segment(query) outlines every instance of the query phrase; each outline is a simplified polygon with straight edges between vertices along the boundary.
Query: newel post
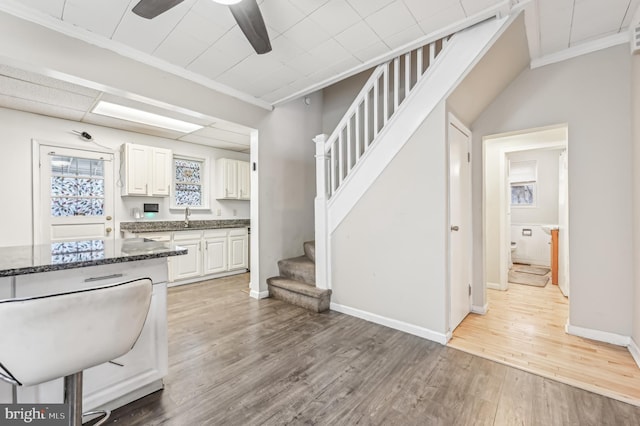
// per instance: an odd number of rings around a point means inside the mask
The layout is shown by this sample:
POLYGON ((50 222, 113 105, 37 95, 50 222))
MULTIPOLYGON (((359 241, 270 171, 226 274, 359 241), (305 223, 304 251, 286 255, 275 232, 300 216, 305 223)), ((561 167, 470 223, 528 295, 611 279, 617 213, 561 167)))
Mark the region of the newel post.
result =
POLYGON ((315 210, 315 258, 316 280, 316 287, 323 289, 330 288, 328 237, 327 218, 327 164, 328 156, 325 149, 325 145, 328 135, 322 134, 317 136, 313 140, 316 147, 316 187, 315 210))

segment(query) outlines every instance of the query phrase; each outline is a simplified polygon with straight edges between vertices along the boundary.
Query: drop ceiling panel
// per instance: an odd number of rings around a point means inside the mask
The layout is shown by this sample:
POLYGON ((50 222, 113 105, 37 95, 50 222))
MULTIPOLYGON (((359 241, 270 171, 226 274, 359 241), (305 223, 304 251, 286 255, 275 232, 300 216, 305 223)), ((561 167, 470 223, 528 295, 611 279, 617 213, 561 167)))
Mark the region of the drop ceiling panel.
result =
POLYGON ((193 4, 193 6, 189 12, 192 17, 200 17, 203 23, 189 22, 194 25, 193 31, 202 35, 204 41, 214 41, 218 38, 214 35, 212 40, 207 34, 210 28, 215 28, 214 33, 221 31, 225 32, 232 28, 236 23, 231 14, 227 6, 221 5, 210 0, 199 0, 193 4))
POLYGON ((629 0, 608 0, 604 2, 601 0, 582 0, 576 2, 573 17, 573 24, 571 34, 571 44, 575 44, 588 39, 592 39, 618 31, 624 19, 629 2, 629 0))
POLYGON ((570 45, 570 39, 571 27, 570 25, 572 13, 572 9, 566 9, 555 14, 547 15, 545 18, 540 20, 540 36, 541 54, 545 55, 568 48, 570 45))
POLYGON ((209 138, 191 134, 180 138, 180 141, 188 142, 212 147, 221 149, 225 149, 239 152, 243 152, 248 149, 246 145, 236 144, 225 141, 209 138))
POLYGON ((483 11, 483 10, 497 5, 503 1, 499 0, 460 0, 463 7, 467 16, 471 16, 478 13, 483 11))
POLYGON ((271 40, 272 50, 269 54, 269 56, 273 56, 274 58, 279 60, 284 63, 301 55, 306 52, 299 45, 284 35, 279 36, 271 40))
POLYGON ((133 13, 125 13, 120 23, 114 33, 112 39, 145 53, 151 54, 177 25, 189 9, 192 3, 187 1, 152 19, 145 19, 133 13))
POLYGON ((280 33, 283 33, 304 19, 305 15, 302 11, 287 0, 281 0, 275 1, 274 0, 263 2, 260 8, 265 22, 266 23, 280 33))
POLYGON ((354 52, 354 56, 362 62, 364 62, 372 58, 375 58, 385 54, 388 54, 391 50, 386 44, 381 41, 377 41, 371 45, 355 53, 354 52))
POLYGON ((63 17, 64 21, 83 28, 108 38, 111 38, 120 21, 127 12, 130 0, 110 0, 106 2, 102 0, 66 0, 63 17))
POLYGON ((11 97, 0 93, 0 107, 29 112, 41 115, 60 118, 75 121, 80 121, 83 117, 84 113, 85 112, 67 108, 57 105, 52 105, 26 99, 11 97))
POLYGON ((308 18, 306 18, 284 33, 283 34, 288 38, 293 40, 302 48, 306 50, 313 49, 330 38, 330 35, 314 21, 308 18))
POLYGON ((171 63, 185 68, 204 52, 206 51, 209 45, 201 40, 195 38, 187 33, 179 31, 172 31, 169 35, 154 52, 154 55, 163 59, 171 63))
POLYGON ((294 5, 306 15, 310 14, 329 1, 330 0, 295 0, 294 5))
POLYGON ((384 39, 400 32, 408 26, 412 26, 417 23, 403 2, 394 2, 366 18, 366 21, 377 34, 384 39))
POLYGON ((361 21, 353 25, 341 33, 334 37, 344 48, 353 53, 358 52, 375 43, 378 39, 376 33, 363 21, 361 21))
POLYGON ((11 77, 15 79, 33 83, 39 85, 61 90, 89 97, 96 98, 100 92, 86 87, 66 82, 39 74, 0 64, 0 75, 11 77))
POLYGON ((217 121, 213 126, 213 127, 224 130, 249 136, 254 129, 234 123, 223 121, 217 121))
POLYGON ((419 24, 425 34, 429 34, 437 31, 449 25, 453 22, 457 22, 465 18, 465 14, 463 9, 459 2, 450 3, 450 6, 435 13, 431 16, 420 21, 419 24))
POLYGON ((460 2, 452 2, 449 0, 432 0, 428 1, 422 0, 403 0, 409 10, 417 21, 422 21, 428 19, 434 15, 446 9, 451 8, 452 5, 460 6, 460 2))
POLYGON ((416 40, 424 35, 424 33, 418 24, 412 26, 405 29, 398 33, 386 38, 385 43, 392 49, 398 48, 416 40))
POLYGON ((326 31, 333 36, 335 36, 361 20, 360 15, 348 4, 346 0, 331 0, 325 4, 310 15, 310 18, 321 26, 326 31))
MULTIPOLYGON (((625 17, 622 23, 622 28, 628 28, 633 18, 634 13, 640 6, 640 0, 631 0, 629 4, 629 6, 626 12, 625 17)), ((636 25, 639 23, 635 23, 636 25)))
POLYGON ((396 0, 347 0, 352 6, 358 12, 360 16, 364 18, 382 9, 386 6, 395 1, 396 0))
POLYGON ((50 105, 57 105, 61 107, 81 111, 86 111, 94 102, 94 98, 54 88, 15 79, 10 77, 0 76, 0 93, 11 97, 24 99, 50 105))

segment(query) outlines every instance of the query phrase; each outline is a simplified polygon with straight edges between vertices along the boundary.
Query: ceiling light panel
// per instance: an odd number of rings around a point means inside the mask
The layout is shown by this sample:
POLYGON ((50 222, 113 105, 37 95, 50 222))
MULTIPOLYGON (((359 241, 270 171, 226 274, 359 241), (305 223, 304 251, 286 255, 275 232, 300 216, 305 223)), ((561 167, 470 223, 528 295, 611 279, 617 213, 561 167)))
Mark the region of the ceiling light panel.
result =
POLYGON ((184 133, 189 133, 201 129, 203 126, 188 122, 171 118, 156 114, 104 101, 101 101, 93 108, 92 113, 109 117, 130 121, 147 125, 176 131, 184 133))

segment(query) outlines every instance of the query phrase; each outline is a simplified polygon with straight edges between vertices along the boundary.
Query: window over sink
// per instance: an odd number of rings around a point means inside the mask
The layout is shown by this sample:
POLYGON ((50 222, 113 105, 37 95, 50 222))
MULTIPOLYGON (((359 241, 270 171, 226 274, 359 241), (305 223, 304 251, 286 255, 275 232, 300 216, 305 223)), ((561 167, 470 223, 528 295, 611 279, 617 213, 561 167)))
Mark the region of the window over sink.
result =
POLYGON ((175 155, 173 156, 173 177, 172 208, 181 209, 186 207, 208 209, 207 180, 207 160, 202 158, 197 158, 175 155))

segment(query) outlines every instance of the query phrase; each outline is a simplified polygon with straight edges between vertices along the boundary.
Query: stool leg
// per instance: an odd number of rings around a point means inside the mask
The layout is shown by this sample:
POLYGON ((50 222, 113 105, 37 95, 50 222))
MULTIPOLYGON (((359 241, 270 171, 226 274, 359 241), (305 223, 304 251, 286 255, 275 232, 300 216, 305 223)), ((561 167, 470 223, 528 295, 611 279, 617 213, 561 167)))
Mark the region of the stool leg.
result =
POLYGON ((82 398, 83 388, 82 390, 83 379, 82 372, 64 377, 64 403, 70 405, 70 426, 82 426, 82 398))

